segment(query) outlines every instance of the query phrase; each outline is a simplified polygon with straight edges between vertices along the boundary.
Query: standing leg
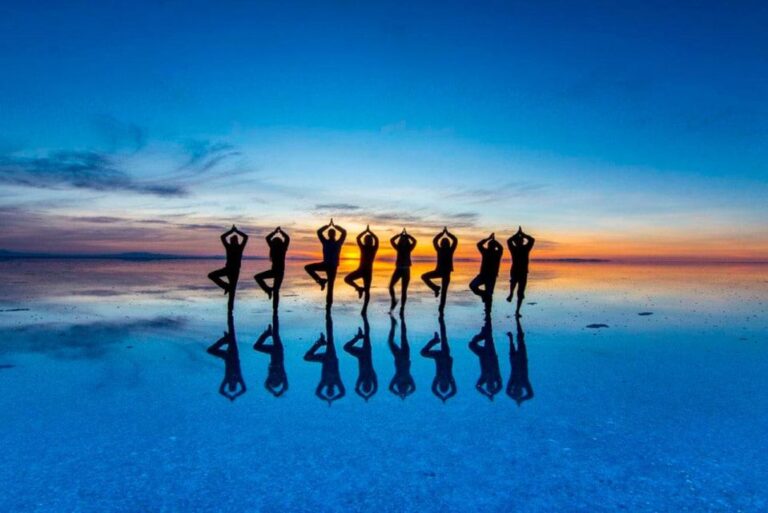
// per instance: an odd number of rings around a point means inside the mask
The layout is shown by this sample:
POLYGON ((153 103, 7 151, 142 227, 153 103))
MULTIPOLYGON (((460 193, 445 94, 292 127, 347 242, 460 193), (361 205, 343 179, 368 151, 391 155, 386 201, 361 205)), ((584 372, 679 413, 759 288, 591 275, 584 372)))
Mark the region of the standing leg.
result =
MULTIPOLYGON (((233 312, 235 300, 237 284, 238 282, 238 274, 230 274, 229 279, 230 287, 228 301, 228 311, 230 314, 233 312)), ((239 273, 239 269, 237 272, 239 273)))
POLYGON ((525 291, 527 284, 527 274, 518 278, 517 306, 516 313, 516 317, 521 317, 520 311, 525 295, 525 291))
POLYGON ((517 283, 518 280, 513 271, 511 271, 510 274, 510 290, 509 294, 506 299, 508 303, 512 301, 515 290, 517 283))
POLYGON ((337 268, 334 267, 326 270, 327 280, 327 288, 326 305, 327 309, 330 309, 333 303, 333 296, 335 280, 336 278, 337 268))
POLYGON ((439 313, 443 314, 447 297, 447 293, 450 282, 450 273, 446 273, 443 277, 442 284, 440 292, 440 296, 439 313))
POLYGON ((405 304, 407 300, 407 293, 408 287, 410 280, 410 268, 403 269, 403 273, 401 285, 401 293, 400 316, 402 317, 404 313, 405 304))
POLYGON ((276 271, 274 274, 274 278, 272 290, 273 312, 276 314, 278 310, 280 291, 283 279, 284 279, 284 271, 276 271))
POLYGON ((394 310, 397 303, 397 299, 396 299, 394 287, 401 277, 401 269, 396 268, 393 274, 388 287, 391 301, 390 311, 394 310))
POLYGON ((363 295, 364 293, 363 302, 363 307, 361 312, 364 317, 367 313, 367 310, 370 299, 370 291, 372 279, 372 272, 368 270, 363 277, 363 295))

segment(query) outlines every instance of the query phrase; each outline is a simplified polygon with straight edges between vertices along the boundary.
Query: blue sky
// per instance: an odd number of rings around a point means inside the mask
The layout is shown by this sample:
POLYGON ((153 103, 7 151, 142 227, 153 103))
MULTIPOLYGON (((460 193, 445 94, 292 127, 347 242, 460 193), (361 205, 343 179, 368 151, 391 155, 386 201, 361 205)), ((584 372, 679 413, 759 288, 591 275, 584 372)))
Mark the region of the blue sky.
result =
MULTIPOLYGON (((0 202, 8 219, 20 212, 46 219, 113 217, 111 238, 87 225, 70 227, 66 239, 52 239, 46 249, 77 250, 141 245, 150 232, 134 225, 138 218, 184 219, 183 224, 215 225, 245 215, 258 231, 274 222, 304 230, 332 204, 359 207, 334 212, 358 225, 366 215, 382 220, 382 230, 398 224, 393 218, 406 212, 435 225, 455 219, 468 233, 523 224, 545 235, 555 253, 584 255, 595 244, 601 254, 628 242, 638 256, 650 256, 674 245, 674 255, 703 252, 734 257, 738 246, 748 258, 768 256, 765 223, 768 169, 768 6, 757 2, 562 2, 412 3, 136 2, 2 2, 0 15, 0 202)), ((0 247, 26 250, 22 224, 0 241, 0 247)), ((196 241, 165 234, 175 250, 196 241)))

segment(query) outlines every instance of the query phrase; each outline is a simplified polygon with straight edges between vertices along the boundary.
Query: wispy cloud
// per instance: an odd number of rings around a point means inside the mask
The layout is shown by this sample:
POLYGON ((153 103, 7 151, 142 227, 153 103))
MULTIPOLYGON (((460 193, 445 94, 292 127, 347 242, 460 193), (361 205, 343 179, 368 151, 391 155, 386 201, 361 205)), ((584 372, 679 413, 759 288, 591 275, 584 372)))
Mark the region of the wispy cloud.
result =
POLYGON ((314 208, 317 211, 357 211, 363 208, 357 205, 346 203, 323 203, 321 204, 316 204, 314 208))
POLYGON ((129 192, 167 197, 184 196, 188 192, 181 184, 138 180, 119 168, 111 155, 93 151, 55 151, 43 157, 28 157, 16 155, 0 155, 0 184, 16 185, 36 188, 53 189, 70 188, 103 191, 129 192))
POLYGON ((112 151, 125 147, 131 148, 132 150, 137 151, 144 147, 147 141, 147 134, 146 129, 136 124, 122 121, 110 115, 100 115, 93 119, 93 124, 98 133, 104 138, 112 151))
POLYGON ((542 194, 548 188, 547 184, 534 182, 522 181, 505 183, 493 188, 467 188, 448 193, 444 196, 448 198, 480 203, 491 203, 508 201, 511 198, 523 198, 542 194))
POLYGON ((202 172, 207 171, 215 167, 226 159, 241 155, 241 152, 233 145, 225 142, 204 140, 194 140, 186 142, 185 147, 189 157, 187 161, 181 165, 180 169, 201 171, 202 172))

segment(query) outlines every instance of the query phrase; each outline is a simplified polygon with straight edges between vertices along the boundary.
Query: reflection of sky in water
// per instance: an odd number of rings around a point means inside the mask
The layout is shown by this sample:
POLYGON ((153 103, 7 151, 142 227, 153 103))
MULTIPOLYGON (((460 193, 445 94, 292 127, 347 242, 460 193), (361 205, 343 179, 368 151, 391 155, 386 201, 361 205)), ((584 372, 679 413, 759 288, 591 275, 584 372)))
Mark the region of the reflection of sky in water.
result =
POLYGON ((630 266, 607 264, 534 264, 523 319, 534 398, 519 407, 504 392, 511 372, 507 331, 516 332, 511 305, 505 302, 506 275, 499 278, 493 315, 493 339, 504 387, 491 402, 475 390, 482 364, 468 343, 483 327, 482 306, 465 288, 475 267, 460 264, 453 278, 445 320, 458 394, 444 404, 430 392, 436 364, 418 353, 439 329, 436 300, 417 279, 424 266, 414 268, 406 320, 415 393, 402 400, 387 389, 396 367, 387 340, 391 323, 386 313, 388 268, 375 278, 370 320, 372 358, 380 389, 367 403, 354 393, 359 361, 341 349, 362 327, 355 293, 339 281, 333 319, 334 340, 347 396, 330 406, 314 397, 322 366, 302 361, 304 353, 325 329, 321 293, 293 263, 284 286, 280 322, 289 390, 277 400, 264 389, 270 357, 252 350, 252 344, 272 320, 266 301, 249 277, 267 262, 246 261, 234 320, 242 372, 248 391, 232 403, 218 394, 225 363, 204 351, 227 331, 224 296, 204 278, 218 262, 10 261, 0 263, 0 410, 3 414, 0 442, 6 463, 0 471, 0 511, 84 511, 193 510, 425 510, 462 511, 470 507, 497 511, 522 510, 614 511, 734 510, 757 511, 765 508, 767 397, 765 393, 768 272, 767 266, 630 266), (608 328, 588 329, 589 324, 608 324, 608 328))

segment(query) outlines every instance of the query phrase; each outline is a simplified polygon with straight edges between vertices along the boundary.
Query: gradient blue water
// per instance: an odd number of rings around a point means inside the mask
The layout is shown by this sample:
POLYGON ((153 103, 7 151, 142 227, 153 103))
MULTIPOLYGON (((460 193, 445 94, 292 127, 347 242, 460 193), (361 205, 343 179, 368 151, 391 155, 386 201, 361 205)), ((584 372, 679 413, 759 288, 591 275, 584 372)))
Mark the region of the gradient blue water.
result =
MULTIPOLYGON (((417 353, 438 329, 435 300, 415 283, 406 318, 416 392, 403 401, 386 389, 395 367, 386 341, 390 326, 382 280, 378 279, 370 316, 374 363, 380 391, 367 403, 353 393, 358 362, 340 348, 362 326, 354 298, 343 290, 333 316, 335 339, 347 395, 330 407, 313 395, 321 365, 302 361, 303 354, 325 328, 320 295, 292 268, 279 317, 290 389, 278 399, 263 389, 269 357, 251 350, 254 340, 272 320, 265 301, 245 279, 234 318, 246 393, 233 402, 218 394, 225 364, 205 351, 227 328, 224 297, 204 281, 211 262, 8 261, 0 263, 0 449, 0 511, 505 511, 764 511, 767 506, 768 358, 768 276, 766 266, 696 268, 541 265, 532 275, 524 324, 534 398, 519 406, 502 391, 491 401, 474 390, 481 366, 467 344, 483 325, 482 309, 457 278, 446 317, 458 394, 444 404, 429 392, 435 365, 417 353), (591 323, 607 324, 608 328, 588 329, 591 323)), ((494 338, 505 386, 510 372, 508 332, 516 328, 500 289, 493 311, 494 338)))

